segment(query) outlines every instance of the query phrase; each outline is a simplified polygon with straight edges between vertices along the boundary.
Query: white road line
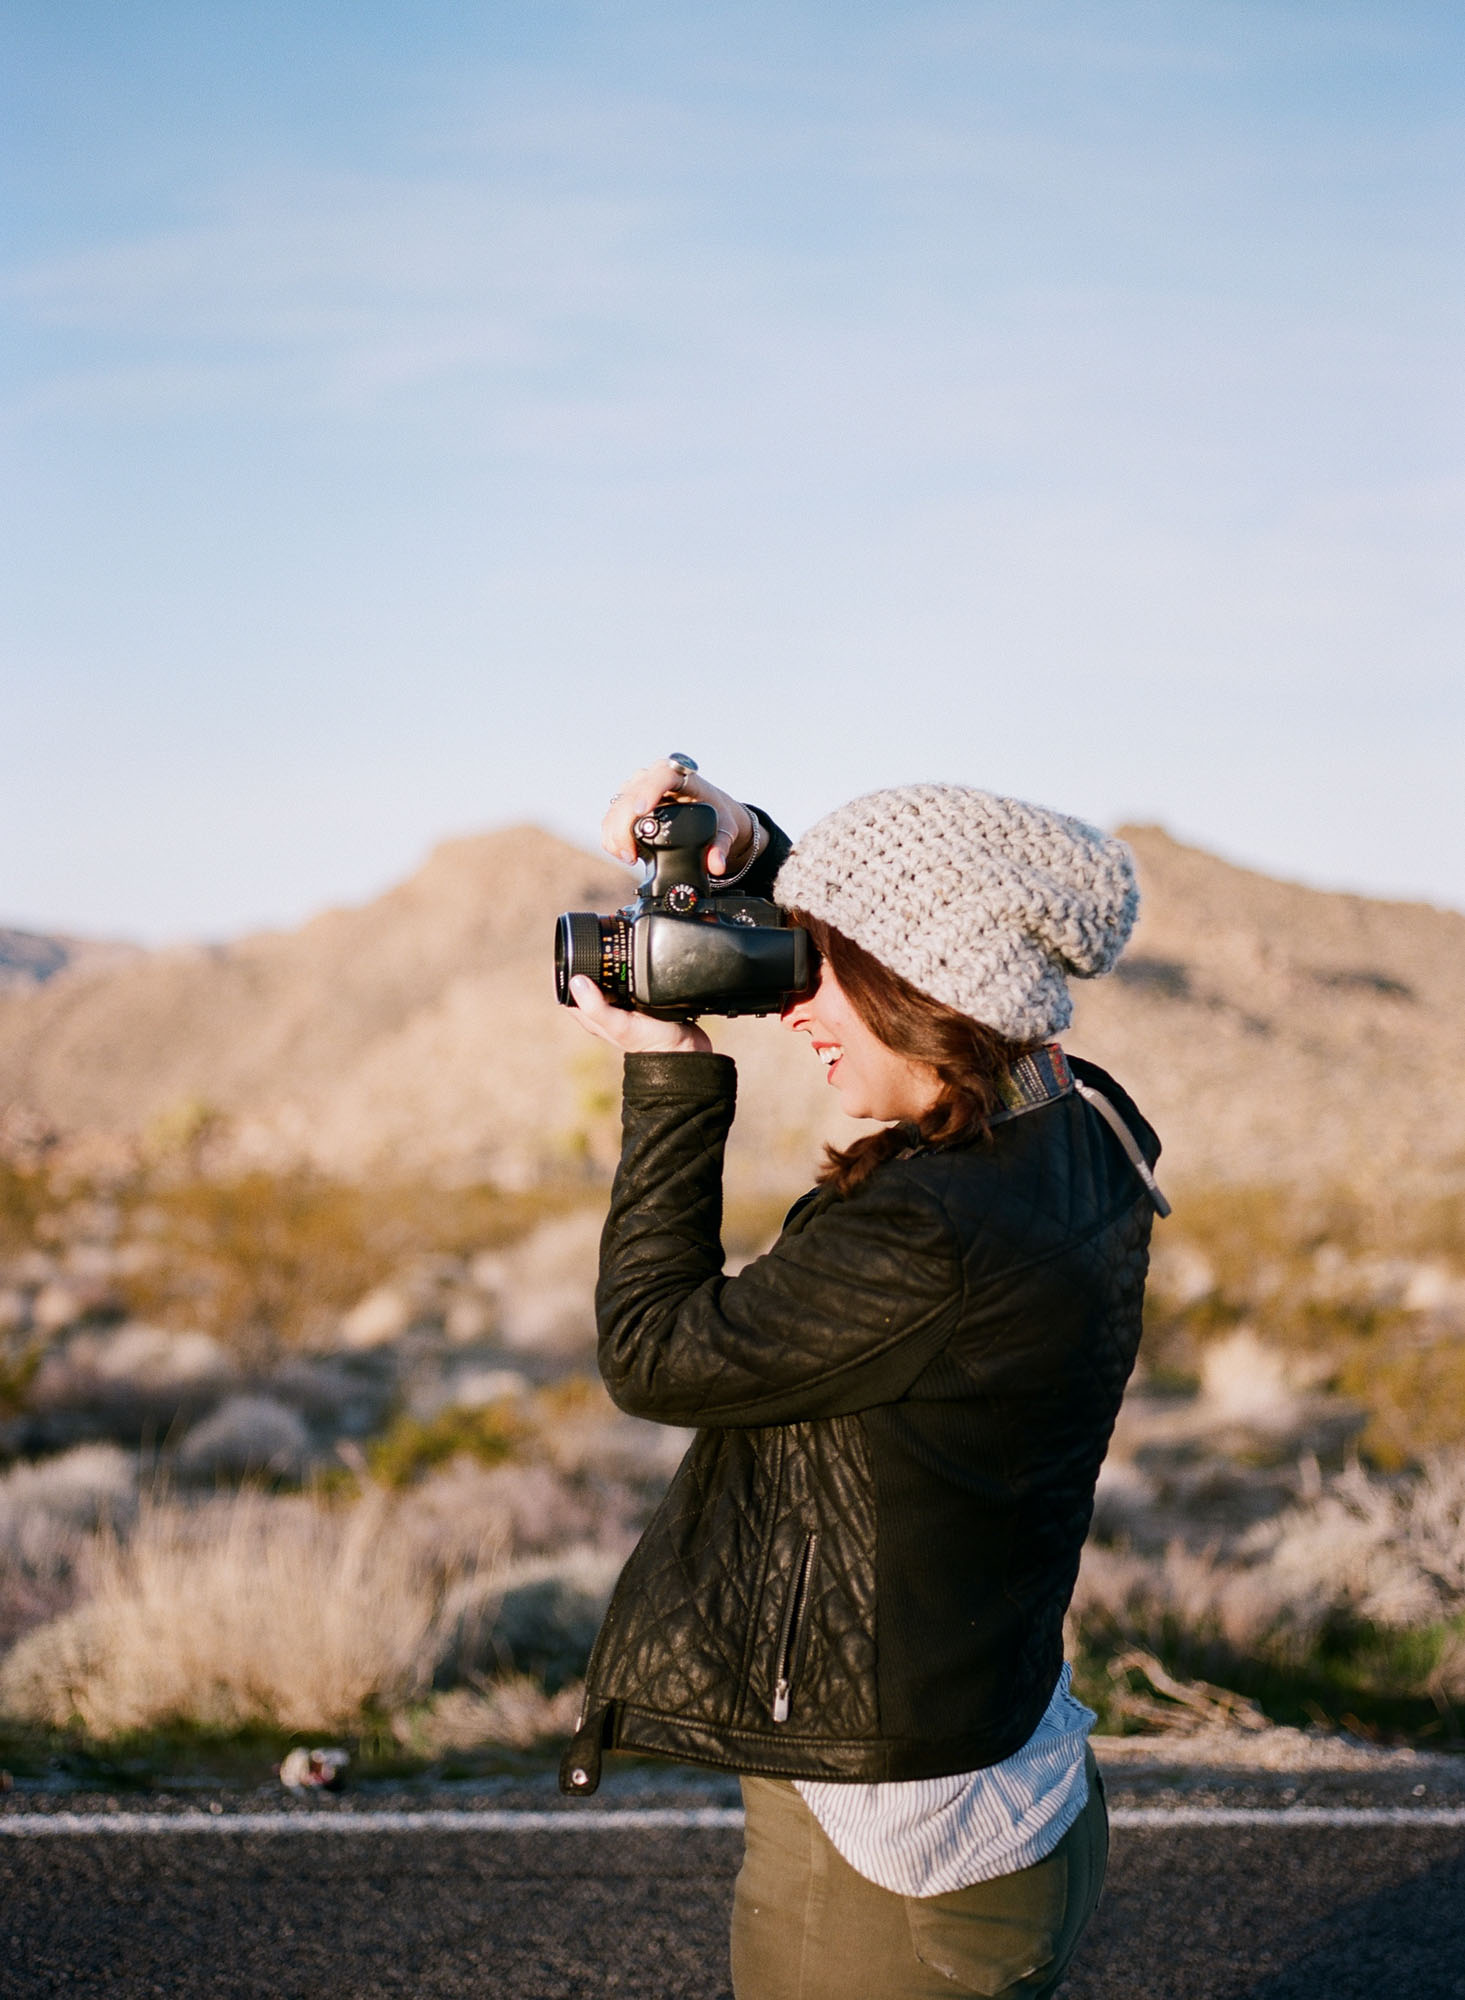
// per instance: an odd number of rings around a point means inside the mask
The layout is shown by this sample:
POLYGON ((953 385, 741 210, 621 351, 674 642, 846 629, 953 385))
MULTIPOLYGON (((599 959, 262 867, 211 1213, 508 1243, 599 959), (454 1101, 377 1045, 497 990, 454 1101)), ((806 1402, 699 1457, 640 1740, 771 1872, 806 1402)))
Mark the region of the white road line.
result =
MULTIPOLYGON (((740 1830, 744 1824, 741 1808, 708 1808, 601 1810, 426 1809, 414 1812, 309 1810, 213 1814, 203 1811, 86 1813, 15 1812, 0 1816, 0 1836, 211 1834, 322 1835, 367 1835, 375 1833, 623 1833, 686 1829, 740 1830)), ((1112 1826, 1122 1829, 1253 1827, 1326 1828, 1405 1826, 1465 1826, 1465 1807, 1364 1808, 1291 1806, 1271 1808, 1191 1807, 1118 1807, 1109 1813, 1112 1826)))
POLYGON ((640 1810, 600 1810, 426 1809, 419 1811, 374 1811, 367 1809, 351 1812, 303 1809, 295 1811, 211 1814, 207 1812, 25 1813, 0 1816, 0 1836, 59 1834, 343 1834, 452 1832, 523 1833, 632 1832, 668 1829, 742 1828, 742 1808, 651 1808, 640 1810))
POLYGON ((1378 1827, 1402 1825, 1465 1826, 1465 1807, 1410 1807, 1390 1808, 1289 1806, 1272 1808, 1200 1807, 1112 1808, 1109 1817, 1114 1827, 1151 1829, 1162 1826, 1203 1827, 1220 1824, 1235 1827, 1278 1825, 1294 1827, 1378 1827))

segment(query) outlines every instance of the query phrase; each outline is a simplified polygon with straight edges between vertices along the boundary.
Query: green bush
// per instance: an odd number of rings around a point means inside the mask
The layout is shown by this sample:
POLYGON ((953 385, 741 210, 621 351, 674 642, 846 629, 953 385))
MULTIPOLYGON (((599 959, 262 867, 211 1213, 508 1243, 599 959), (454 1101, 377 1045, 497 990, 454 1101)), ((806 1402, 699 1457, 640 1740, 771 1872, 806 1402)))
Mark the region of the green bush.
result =
POLYGON ((1370 1412, 1359 1442, 1359 1449, 1370 1462, 1385 1471, 1402 1470, 1430 1452, 1465 1442, 1465 1341, 1452 1339, 1425 1346, 1391 1346, 1375 1341, 1357 1341, 1343 1357, 1335 1380, 1336 1387, 1370 1412))
POLYGON ((500 1402, 476 1408, 450 1407, 427 1421, 404 1415, 368 1447, 367 1458, 372 1475, 382 1484, 396 1488, 404 1487, 455 1458, 463 1455, 489 1468, 522 1453, 533 1433, 511 1404, 500 1402))
POLYGON ((1145 1310, 1144 1360, 1152 1383, 1179 1389, 1195 1387, 1207 1344, 1245 1323, 1254 1326, 1264 1341, 1307 1360, 1313 1379, 1363 1406, 1370 1416, 1359 1445, 1367 1459, 1385 1470, 1401 1469, 1432 1449, 1465 1442, 1465 1345, 1383 1296, 1366 1281, 1370 1264, 1434 1260, 1465 1267, 1465 1198, 1457 1194, 1403 1206, 1346 1191, 1210 1187, 1180 1191, 1173 1220, 1162 1225, 1156 1249, 1196 1251, 1215 1278, 1211 1288, 1182 1302, 1152 1283, 1145 1310))
POLYGON ((0 1158, 0 1251, 11 1253, 27 1248, 36 1240, 38 1220, 54 1202, 46 1175, 39 1169, 25 1169, 0 1158))
POLYGON ((124 1282, 130 1312, 161 1325, 204 1328, 246 1352, 318 1339, 341 1313, 412 1260, 466 1254, 507 1243, 570 1204, 573 1194, 559 1190, 510 1195, 488 1186, 444 1189, 428 1184, 356 1185, 313 1174, 256 1172, 228 1178, 194 1178, 172 1186, 137 1189, 131 1204, 133 1230, 145 1234, 150 1260, 124 1282))

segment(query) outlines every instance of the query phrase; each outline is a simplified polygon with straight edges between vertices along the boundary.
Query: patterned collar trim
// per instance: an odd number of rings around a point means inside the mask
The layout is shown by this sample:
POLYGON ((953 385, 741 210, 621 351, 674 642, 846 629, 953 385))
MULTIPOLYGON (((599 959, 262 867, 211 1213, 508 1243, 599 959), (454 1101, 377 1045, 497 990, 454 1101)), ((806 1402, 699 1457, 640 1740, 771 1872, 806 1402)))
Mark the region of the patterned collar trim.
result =
MULTIPOLYGON (((990 1127, 1000 1124, 1073 1092, 1077 1087, 1061 1045, 1050 1042, 1021 1058, 999 1079, 998 1090, 1004 1107, 992 1113, 987 1122, 990 1127)), ((917 1125, 909 1127, 913 1142, 894 1157, 900 1160, 909 1159, 929 1149, 917 1125)))
POLYGON ((1005 1109, 994 1114, 992 1123, 1019 1115, 1070 1093, 1074 1087, 1074 1080, 1061 1045, 1055 1042, 1046 1044, 1019 1059, 999 1081, 998 1090, 1005 1109))

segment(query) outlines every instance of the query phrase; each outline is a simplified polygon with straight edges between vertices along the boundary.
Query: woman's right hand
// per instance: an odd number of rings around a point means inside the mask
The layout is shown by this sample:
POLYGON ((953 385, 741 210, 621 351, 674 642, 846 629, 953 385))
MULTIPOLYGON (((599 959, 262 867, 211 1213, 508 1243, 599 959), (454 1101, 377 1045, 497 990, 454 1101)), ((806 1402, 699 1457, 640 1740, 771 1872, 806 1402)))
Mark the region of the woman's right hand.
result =
POLYGON ((688 772, 663 757, 633 774, 615 795, 602 823, 601 836, 603 849, 621 862, 634 865, 637 857, 633 828, 636 820, 653 811, 665 798, 711 804, 717 813, 717 835, 707 854, 707 874, 718 878, 741 865, 754 835, 754 820, 748 808, 702 776, 700 772, 688 772))

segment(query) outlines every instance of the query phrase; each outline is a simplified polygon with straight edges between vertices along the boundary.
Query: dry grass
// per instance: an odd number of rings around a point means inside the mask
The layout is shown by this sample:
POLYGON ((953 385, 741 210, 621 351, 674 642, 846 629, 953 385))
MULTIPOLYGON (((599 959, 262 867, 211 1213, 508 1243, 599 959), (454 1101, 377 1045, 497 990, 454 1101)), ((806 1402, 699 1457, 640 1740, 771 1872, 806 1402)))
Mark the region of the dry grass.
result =
POLYGON ((167 1500, 146 1505, 129 1539, 108 1538, 96 1549, 86 1602, 22 1639, 0 1666, 0 1712, 19 1720, 108 1739, 180 1724, 215 1733, 259 1727, 291 1731, 340 1730, 422 1697, 470 1602, 483 1602, 486 1563, 431 1555, 378 1495, 343 1510, 246 1492, 191 1511, 167 1500))
POLYGON ((576 1728, 584 1684, 576 1681, 549 1695, 537 1680, 527 1675, 508 1675, 482 1691, 464 1688, 448 1691, 421 1710, 402 1715, 394 1721, 393 1732, 398 1742, 409 1752, 430 1758, 491 1748, 527 1751, 548 1745, 561 1746, 576 1728))
POLYGON ((483 1468, 462 1458, 399 1497, 375 1487, 349 1503, 255 1490, 203 1500, 157 1495, 135 1507, 132 1462, 113 1448, 92 1447, 0 1482, 0 1577, 30 1584, 17 1622, 30 1625, 0 1662, 0 1718, 105 1743, 189 1731, 213 1737, 250 1732, 392 1734, 427 1754, 433 1744, 523 1747, 557 1731, 572 1702, 560 1694, 579 1677, 630 1538, 612 1520, 616 1546, 604 1546, 591 1495, 570 1516, 553 1514, 554 1478, 545 1467, 483 1468), (504 1475, 512 1486, 530 1480, 524 1504, 547 1497, 562 1546, 513 1560, 504 1475), (461 1702, 443 1708, 444 1691, 467 1684, 461 1702))

